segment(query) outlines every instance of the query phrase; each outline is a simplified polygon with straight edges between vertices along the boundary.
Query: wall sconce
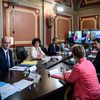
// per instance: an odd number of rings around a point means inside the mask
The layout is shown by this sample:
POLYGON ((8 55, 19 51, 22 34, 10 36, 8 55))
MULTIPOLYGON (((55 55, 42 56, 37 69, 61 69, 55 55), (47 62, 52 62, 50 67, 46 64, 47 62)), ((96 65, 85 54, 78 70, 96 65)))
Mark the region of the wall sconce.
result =
POLYGON ((51 29, 53 25, 55 16, 57 15, 52 12, 49 12, 46 18, 47 25, 48 29, 51 29))

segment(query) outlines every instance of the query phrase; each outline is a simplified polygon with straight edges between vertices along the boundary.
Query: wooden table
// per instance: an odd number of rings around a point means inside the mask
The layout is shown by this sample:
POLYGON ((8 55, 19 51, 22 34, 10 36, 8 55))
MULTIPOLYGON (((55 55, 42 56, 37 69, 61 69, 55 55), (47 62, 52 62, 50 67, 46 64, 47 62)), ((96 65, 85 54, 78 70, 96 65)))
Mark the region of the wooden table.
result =
MULTIPOLYGON (((43 66, 41 61, 38 61, 37 67, 38 71, 38 72, 42 77, 42 78, 37 87, 34 87, 33 83, 31 86, 31 89, 28 88, 30 87, 28 87, 23 90, 12 95, 7 98, 7 100, 51 100, 51 96, 53 99, 62 100, 63 98, 63 96, 65 88, 59 81, 59 79, 55 79, 48 76, 48 70, 43 66)), ((0 81, 7 82, 11 84, 12 84, 19 81, 24 78, 27 78, 25 77, 23 72, 13 71, 11 71, 7 74, 0 75, 0 81)))

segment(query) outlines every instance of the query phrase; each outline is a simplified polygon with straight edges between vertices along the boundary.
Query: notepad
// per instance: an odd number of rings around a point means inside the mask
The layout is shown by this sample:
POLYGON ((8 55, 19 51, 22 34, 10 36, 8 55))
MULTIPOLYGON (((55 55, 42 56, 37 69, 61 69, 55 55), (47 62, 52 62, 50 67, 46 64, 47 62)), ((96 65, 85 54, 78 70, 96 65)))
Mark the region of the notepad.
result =
POLYGON ((8 83, 0 87, 0 91, 2 99, 3 100, 7 98, 9 96, 19 91, 18 90, 17 88, 16 88, 12 85, 8 83))
POLYGON ((17 66, 15 66, 11 68, 8 70, 19 71, 23 71, 28 67, 17 66))
POLYGON ((27 60, 23 61, 20 65, 21 66, 32 66, 37 64, 37 61, 28 61, 27 60))
POLYGON ((32 82, 34 81, 30 81, 28 80, 23 79, 13 84, 14 87, 18 89, 18 91, 20 91, 24 89, 34 83, 32 82))
POLYGON ((64 79, 63 74, 60 70, 61 69, 55 68, 57 69, 53 69, 49 70, 49 73, 51 77, 59 79, 64 79))

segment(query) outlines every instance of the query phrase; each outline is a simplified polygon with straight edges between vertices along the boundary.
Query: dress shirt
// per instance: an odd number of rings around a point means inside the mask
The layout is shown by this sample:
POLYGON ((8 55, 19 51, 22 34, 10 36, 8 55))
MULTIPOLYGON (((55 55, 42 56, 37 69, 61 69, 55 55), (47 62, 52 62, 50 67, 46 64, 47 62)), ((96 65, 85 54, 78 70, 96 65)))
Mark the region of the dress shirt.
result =
POLYGON ((2 48, 4 51, 7 63, 8 67, 10 67, 10 59, 9 54, 9 50, 7 49, 2 48))

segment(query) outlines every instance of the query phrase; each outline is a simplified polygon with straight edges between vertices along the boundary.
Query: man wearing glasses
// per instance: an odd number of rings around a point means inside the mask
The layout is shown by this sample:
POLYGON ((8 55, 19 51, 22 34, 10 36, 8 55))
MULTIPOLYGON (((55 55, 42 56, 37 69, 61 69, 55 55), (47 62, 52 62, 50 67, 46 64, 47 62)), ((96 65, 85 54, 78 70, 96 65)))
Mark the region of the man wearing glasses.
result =
POLYGON ((8 48, 10 48, 11 41, 10 37, 3 37, 1 42, 0 53, 0 74, 8 71, 10 67, 13 67, 13 62, 12 55, 12 51, 8 48))

